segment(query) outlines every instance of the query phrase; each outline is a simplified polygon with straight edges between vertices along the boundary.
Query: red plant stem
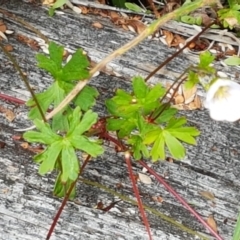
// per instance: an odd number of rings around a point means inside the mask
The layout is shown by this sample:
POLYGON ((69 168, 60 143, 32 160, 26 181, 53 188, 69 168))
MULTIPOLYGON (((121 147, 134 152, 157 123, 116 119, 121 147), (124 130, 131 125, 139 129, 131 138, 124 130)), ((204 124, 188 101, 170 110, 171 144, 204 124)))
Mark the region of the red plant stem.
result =
MULTIPOLYGON (((0 93, 0 98, 6 101, 8 101, 12 103, 24 105, 26 102, 27 101, 17 98, 15 98, 15 97, 0 93)), ((49 110, 48 108, 47 112, 51 112, 50 108, 49 110)))
POLYGON ((123 144, 122 143, 122 142, 117 139, 116 139, 111 136, 106 132, 105 133, 101 133, 100 136, 100 138, 105 139, 113 143, 117 146, 120 147, 121 151, 126 151, 127 149, 127 147, 123 144))
POLYGON ((149 240, 152 240, 151 232, 149 223, 146 216, 143 206, 143 204, 140 197, 139 191, 136 184, 135 178, 133 174, 131 162, 131 154, 128 152, 126 152, 125 155, 125 160, 128 168, 129 174, 129 176, 132 182, 133 190, 137 199, 138 205, 139 210, 142 216, 142 219, 147 231, 149 238, 149 240))
MULTIPOLYGON (((71 185, 62 202, 60 207, 57 212, 57 213, 54 218, 50 228, 47 235, 46 240, 49 240, 54 230, 62 212, 67 202, 72 191, 76 184, 78 179, 79 178, 77 178, 71 185)), ((88 155, 82 166, 80 170, 79 175, 78 177, 81 175, 84 169, 89 161, 91 157, 92 156, 88 155)))
POLYGON ((142 161, 138 161, 138 163, 139 163, 148 170, 150 174, 151 174, 162 184, 163 184, 166 189, 180 202, 198 219, 198 221, 202 223, 205 228, 209 230, 214 237, 218 240, 223 240, 219 234, 213 230, 199 214, 183 199, 169 184, 167 184, 165 180, 160 176, 144 162, 142 161))
POLYGON ((181 48, 176 52, 173 54, 167 59, 163 62, 153 71, 145 78, 145 82, 146 82, 156 73, 164 66, 168 64, 170 61, 176 57, 186 48, 192 43, 197 40, 200 36, 201 35, 206 31, 214 24, 216 23, 216 20, 214 20, 214 21, 210 23, 200 32, 196 35, 181 48))
POLYGON ((4 94, 0 93, 0 98, 4 100, 10 101, 10 102, 23 105, 24 103, 25 105, 25 101, 11 96, 4 94))

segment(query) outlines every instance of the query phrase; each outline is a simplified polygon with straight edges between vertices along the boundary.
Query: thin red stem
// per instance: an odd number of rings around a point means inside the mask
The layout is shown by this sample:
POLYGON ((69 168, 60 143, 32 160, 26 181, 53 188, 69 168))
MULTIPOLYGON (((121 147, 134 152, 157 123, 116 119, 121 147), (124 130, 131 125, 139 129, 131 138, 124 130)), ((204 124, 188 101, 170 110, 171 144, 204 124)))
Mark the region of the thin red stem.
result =
MULTIPOLYGON (((70 187, 65 196, 62 202, 60 207, 57 212, 57 213, 54 218, 50 228, 47 235, 46 240, 49 240, 54 230, 62 212, 67 202, 72 191, 76 184, 78 179, 79 178, 77 178, 70 186, 70 187)), ((92 156, 88 155, 82 166, 80 170, 79 175, 78 177, 81 175, 84 169, 89 161, 91 157, 92 156)))
POLYGON ((21 105, 25 104, 25 101, 11 96, 4 94, 0 93, 0 98, 4 100, 12 102, 12 103, 21 104, 21 105))
POLYGON ((152 240, 151 232, 149 223, 146 216, 143 206, 142 200, 141 200, 138 188, 136 184, 135 178, 133 174, 131 163, 131 156, 129 152, 126 152, 125 155, 125 160, 128 168, 129 174, 130 180, 131 178, 134 193, 137 199, 138 205, 139 210, 142 216, 142 219, 147 231, 149 238, 149 240, 152 240))
POLYGON ((209 230, 212 235, 218 240, 223 240, 219 234, 213 230, 199 214, 183 199, 169 184, 167 184, 165 180, 152 169, 144 162, 142 161, 138 161, 138 163, 139 163, 149 171, 149 173, 153 175, 161 184, 163 184, 166 189, 181 203, 198 219, 198 221, 202 223, 205 228, 209 230))

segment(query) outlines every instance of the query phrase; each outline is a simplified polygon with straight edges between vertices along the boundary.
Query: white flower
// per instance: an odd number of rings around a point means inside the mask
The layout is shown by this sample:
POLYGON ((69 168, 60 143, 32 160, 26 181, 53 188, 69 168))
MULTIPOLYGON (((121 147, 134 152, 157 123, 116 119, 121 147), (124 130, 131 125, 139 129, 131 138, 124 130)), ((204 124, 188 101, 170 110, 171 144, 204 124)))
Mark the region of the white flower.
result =
POLYGON ((240 119, 240 85, 237 83, 230 80, 221 79, 219 78, 210 86, 208 91, 207 92, 206 97, 205 104, 204 104, 207 109, 209 109, 210 115, 211 118, 218 121, 226 121, 233 122, 240 119))

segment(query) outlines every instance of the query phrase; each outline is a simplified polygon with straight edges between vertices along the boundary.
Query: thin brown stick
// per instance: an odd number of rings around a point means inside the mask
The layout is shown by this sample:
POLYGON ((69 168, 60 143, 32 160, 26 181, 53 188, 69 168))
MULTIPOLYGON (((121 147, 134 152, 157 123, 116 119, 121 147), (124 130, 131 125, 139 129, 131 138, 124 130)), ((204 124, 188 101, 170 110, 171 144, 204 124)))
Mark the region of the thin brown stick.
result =
POLYGON ((164 66, 167 64, 176 57, 185 49, 192 43, 195 41, 206 31, 214 24, 217 22, 215 21, 214 21, 209 24, 200 32, 189 41, 181 48, 176 52, 168 58, 162 63, 153 71, 145 78, 145 81, 147 81, 156 73, 164 66))

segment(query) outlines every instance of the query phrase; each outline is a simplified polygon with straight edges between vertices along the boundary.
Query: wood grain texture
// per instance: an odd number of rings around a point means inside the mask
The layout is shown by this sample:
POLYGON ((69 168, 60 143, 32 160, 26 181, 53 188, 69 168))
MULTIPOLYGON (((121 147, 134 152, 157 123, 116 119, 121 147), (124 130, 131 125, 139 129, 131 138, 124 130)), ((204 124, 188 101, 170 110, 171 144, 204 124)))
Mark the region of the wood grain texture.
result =
MULTIPOLYGON (((187 157, 181 162, 160 162, 151 166, 161 175, 167 174, 167 181, 183 197, 206 219, 210 214, 214 214, 220 234, 225 240, 231 239, 232 234, 239 207, 240 196, 239 192, 240 182, 239 152, 240 146, 240 126, 239 122, 231 124, 214 122, 209 117, 206 110, 180 113, 188 116, 191 125, 198 127, 201 131, 197 147, 187 147, 187 157), (199 195, 198 191, 209 191, 215 195, 215 204, 199 195)), ((55 174, 50 174, 43 177, 37 174, 37 166, 32 160, 32 153, 21 148, 20 142, 12 139, 15 128, 27 127, 30 123, 26 120, 27 109, 22 106, 16 106, 1 100, 0 104, 13 110, 18 115, 12 123, 8 122, 1 112, 0 117, 0 140, 6 143, 6 147, 0 149, 0 240, 31 239, 41 240, 46 237, 47 231, 57 210, 62 200, 52 197, 52 191, 55 174)), ((65 208, 52 239, 59 240, 99 239, 124 239, 128 240, 147 239, 147 235, 136 207, 130 204, 123 202, 118 203, 116 207, 109 212, 105 213, 94 208, 100 200, 106 205, 118 199, 104 190, 78 182, 76 202, 69 202, 65 208)), ((133 33, 127 32, 115 26, 107 19, 91 15, 76 15, 70 12, 50 18, 44 8, 39 7, 19 1, 12 0, 2 6, 34 26, 51 39, 72 49, 82 47, 94 61, 98 62, 113 50, 122 45, 134 37, 133 33), (100 21, 105 27, 99 30, 92 28, 92 22, 100 21)), ((146 40, 128 53, 112 62, 108 66, 123 77, 110 76, 102 73, 90 82, 99 89, 100 97, 95 109, 101 115, 105 114, 104 100, 112 96, 117 88, 130 89, 130 77, 137 74, 146 75, 167 57, 175 51, 166 47, 159 42, 146 40)), ((104 155, 93 161, 87 167, 83 177, 100 183, 129 197, 134 198, 126 167, 121 154, 116 154, 113 148, 106 143, 106 150, 104 155), (125 186, 119 191, 116 187, 116 183, 121 183, 125 186)), ((153 183, 149 185, 139 184, 141 195, 144 203, 171 217, 190 228, 205 234, 212 239, 202 226, 153 178, 153 183), (164 203, 157 203, 152 200, 152 196, 160 196, 164 199, 164 203)), ((23 71, 27 73, 30 83, 40 91, 50 84, 51 80, 50 76, 36 67, 35 52, 28 46, 20 42, 13 37, 9 37, 9 42, 14 48, 13 54, 16 58, 23 71)), ((15 70, 5 55, 0 51, 0 92, 28 100, 29 95, 15 70)), ((174 225, 148 213, 154 240, 197 239, 192 235, 183 231, 174 225)), ((172 80, 188 66, 192 63, 187 55, 182 54, 167 66, 154 80, 162 82, 172 80)), ((2 16, 9 29, 13 29, 18 33, 32 37, 37 36, 22 25, 7 17, 2 16)), ((219 69, 228 72, 231 77, 240 72, 232 68, 222 68, 218 65, 219 69)), ((133 168, 136 173, 141 171, 141 167, 137 163, 133 163, 133 168)))

